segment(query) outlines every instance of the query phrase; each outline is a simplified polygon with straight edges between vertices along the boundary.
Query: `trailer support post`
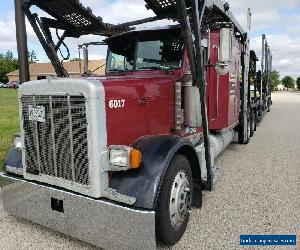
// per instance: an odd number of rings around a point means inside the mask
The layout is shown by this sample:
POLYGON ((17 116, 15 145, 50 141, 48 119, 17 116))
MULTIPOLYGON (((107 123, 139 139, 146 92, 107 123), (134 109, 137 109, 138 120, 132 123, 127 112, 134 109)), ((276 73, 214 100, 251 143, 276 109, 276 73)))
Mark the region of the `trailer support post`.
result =
POLYGON ((24 0, 15 0, 15 12, 16 34, 17 43, 18 57, 19 75, 19 79, 20 83, 22 83, 30 80, 29 67, 28 56, 27 37, 25 21, 25 15, 23 11, 22 12, 22 7, 24 0))
POLYGON ((177 10, 179 17, 179 21, 181 25, 181 29, 183 36, 185 45, 187 48, 188 55, 191 73, 192 73, 193 80, 195 81, 196 77, 196 71, 195 52, 193 43, 192 32, 191 27, 188 15, 186 9, 186 5, 184 0, 176 0, 177 10))
POLYGON ((201 43, 201 25, 205 7, 205 0, 201 0, 200 7, 197 0, 192 0, 192 16, 194 28, 195 41, 196 55, 196 63, 197 61, 196 73, 197 75, 195 85, 199 88, 200 94, 201 109, 202 119, 203 135, 204 139, 205 157, 207 174, 207 180, 204 186, 206 190, 211 191, 213 190, 213 180, 214 178, 212 170, 212 164, 211 160, 209 135, 208 126, 208 120, 206 102, 206 83, 204 71, 203 49, 201 43))
POLYGON ((242 74, 241 95, 241 103, 240 122, 239 141, 243 144, 247 144, 249 141, 250 136, 249 119, 249 99, 248 101, 249 95, 248 96, 249 86, 249 70, 250 48, 250 38, 249 38, 251 26, 251 14, 252 16, 250 9, 248 9, 247 18, 247 33, 244 34, 243 54, 242 59, 242 74))
POLYGON ((176 2, 182 31, 186 47, 187 47, 191 71, 192 72, 194 85, 199 88, 200 96, 202 120, 203 133, 205 153, 205 157, 207 174, 207 180, 204 184, 205 189, 212 192, 213 186, 213 175, 211 163, 210 146, 208 126, 207 110, 206 105, 206 83, 205 79, 204 70, 203 54, 201 42, 201 25, 205 7, 206 5, 206 1, 202 0, 200 6, 198 4, 198 0, 192 0, 192 18, 193 28, 195 39, 195 45, 193 44, 192 31, 190 25, 189 17, 186 10, 187 10, 186 5, 184 0, 177 0, 176 2))
POLYGON ((263 34, 262 37, 262 49, 261 66, 261 78, 260 95, 260 105, 262 109, 263 103, 263 88, 265 72, 265 34, 263 34))
POLYGON ((68 77, 68 74, 58 56, 56 52, 55 46, 52 42, 52 38, 47 35, 51 34, 52 33, 46 31, 43 27, 41 20, 38 18, 37 14, 32 14, 30 10, 32 3, 31 1, 25 0, 23 7, 24 12, 39 40, 43 48, 51 62, 53 66, 58 77, 68 77))

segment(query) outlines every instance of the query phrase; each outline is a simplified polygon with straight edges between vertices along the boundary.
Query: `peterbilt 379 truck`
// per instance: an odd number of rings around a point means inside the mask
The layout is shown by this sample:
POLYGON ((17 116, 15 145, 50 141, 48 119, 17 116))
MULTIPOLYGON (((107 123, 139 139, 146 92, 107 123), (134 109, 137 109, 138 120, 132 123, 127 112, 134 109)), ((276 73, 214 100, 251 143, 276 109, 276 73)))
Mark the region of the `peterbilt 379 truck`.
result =
MULTIPOLYGON (((7 184, 1 191, 4 209, 11 214, 21 217, 101 247, 113 249, 151 249, 156 247, 156 239, 165 244, 176 244, 185 232, 192 206, 201 207, 201 190, 211 191, 219 172, 213 161, 235 138, 242 144, 247 144, 254 132, 258 114, 270 107, 271 101, 261 108, 260 95, 256 96, 258 80, 256 69, 257 58, 254 52, 250 53, 249 34, 251 16, 248 12, 248 32, 244 31, 230 11, 229 4, 214 0, 145 0, 147 8, 155 13, 154 17, 116 25, 105 23, 76 0, 25 0, 21 7, 55 69, 57 76, 37 81, 28 81, 19 88, 20 120, 21 135, 14 138, 14 144, 7 157, 1 179, 7 184), (106 76, 98 76, 86 70, 81 78, 70 78, 58 55, 62 45, 66 47, 65 38, 81 36, 91 34, 107 37, 101 44, 107 44, 106 76), (178 22, 170 26, 147 29, 135 29, 138 24, 166 19, 178 22), (37 8, 46 13, 46 17, 40 17, 31 11, 37 8), (255 81, 255 99, 250 93, 250 84, 255 81), (57 39, 53 38, 52 29, 56 30, 57 39)), ((268 54, 265 61, 270 71, 271 56, 269 48, 265 47, 268 54)), ((26 43, 17 33, 19 48, 26 43)), ((268 79, 260 86, 270 84, 268 79)))

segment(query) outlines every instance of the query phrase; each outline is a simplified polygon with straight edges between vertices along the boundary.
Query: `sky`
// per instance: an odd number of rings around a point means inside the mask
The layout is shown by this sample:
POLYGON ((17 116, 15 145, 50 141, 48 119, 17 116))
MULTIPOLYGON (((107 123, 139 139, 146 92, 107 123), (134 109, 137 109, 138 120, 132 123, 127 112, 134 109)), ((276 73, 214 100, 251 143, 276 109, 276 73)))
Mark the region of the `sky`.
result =
MULTIPOLYGON (((251 49, 255 50, 259 58, 261 54, 261 35, 265 32, 273 54, 273 69, 280 71, 281 76, 290 75, 295 78, 300 76, 300 0, 228 0, 231 10, 240 24, 246 29, 246 17, 247 9, 251 7, 252 16, 251 45, 251 49)), ((84 6, 90 7, 96 16, 101 16, 105 22, 116 24, 129 21, 143 18, 153 16, 153 12, 145 8, 145 2, 141 0, 81 0, 84 6)), ((0 52, 11 50, 17 58, 17 55, 14 16, 14 0, 0 0, 0 52)), ((41 62, 46 62, 47 58, 30 25, 27 22, 28 49, 37 51, 38 60, 41 62)), ((79 39, 69 39, 67 40, 71 53, 71 58, 78 57, 78 52, 77 45, 89 41, 100 41, 104 38, 95 36, 86 36, 79 39)), ((106 49, 103 45, 102 47, 93 47, 90 51, 90 59, 96 59, 105 58, 106 54, 106 49)), ((156 25, 164 24, 164 22, 158 22, 156 25)), ((146 28, 150 24, 145 24, 146 28)))

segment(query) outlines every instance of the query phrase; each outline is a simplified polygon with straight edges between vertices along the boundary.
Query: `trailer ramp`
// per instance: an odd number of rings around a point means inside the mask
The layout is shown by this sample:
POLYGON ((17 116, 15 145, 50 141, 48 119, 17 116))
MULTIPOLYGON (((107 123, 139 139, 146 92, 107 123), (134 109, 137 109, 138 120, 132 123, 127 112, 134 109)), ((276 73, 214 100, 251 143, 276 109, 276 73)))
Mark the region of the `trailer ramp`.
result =
POLYGON ((99 35, 108 36, 127 30, 127 28, 114 28, 112 24, 107 23, 103 22, 102 18, 94 15, 91 9, 82 5, 79 0, 26 0, 23 7, 25 11, 30 9, 29 8, 34 5, 44 11, 53 18, 52 22, 48 19, 43 19, 49 22, 50 27, 53 26, 57 27, 54 20, 58 20, 61 28, 69 32, 69 34, 78 37, 82 35, 91 34, 99 35))
MULTIPOLYGON (((206 27, 209 25, 216 23, 231 22, 234 26, 235 30, 242 35, 244 33, 243 29, 237 21, 231 12, 230 7, 228 3, 224 3, 219 0, 197 0, 199 6, 204 4, 205 8, 203 19, 202 27, 206 27)), ((150 9, 158 16, 169 18, 175 20, 179 21, 179 13, 177 7, 177 0, 145 0, 146 4, 146 8, 150 9)), ((186 10, 189 15, 191 14, 193 4, 191 2, 195 0, 185 0, 186 10)))

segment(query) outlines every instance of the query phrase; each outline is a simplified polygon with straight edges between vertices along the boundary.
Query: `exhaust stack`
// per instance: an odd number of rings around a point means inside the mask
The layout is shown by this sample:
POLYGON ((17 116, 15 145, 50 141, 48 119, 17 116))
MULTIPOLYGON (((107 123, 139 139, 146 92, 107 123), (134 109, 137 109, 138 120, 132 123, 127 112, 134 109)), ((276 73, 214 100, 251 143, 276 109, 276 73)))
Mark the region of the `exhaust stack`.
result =
POLYGON ((184 92, 184 123, 187 127, 196 128, 201 127, 202 125, 202 117, 201 110, 200 93, 198 87, 193 85, 193 82, 191 73, 185 75, 185 78, 183 82, 184 92))

